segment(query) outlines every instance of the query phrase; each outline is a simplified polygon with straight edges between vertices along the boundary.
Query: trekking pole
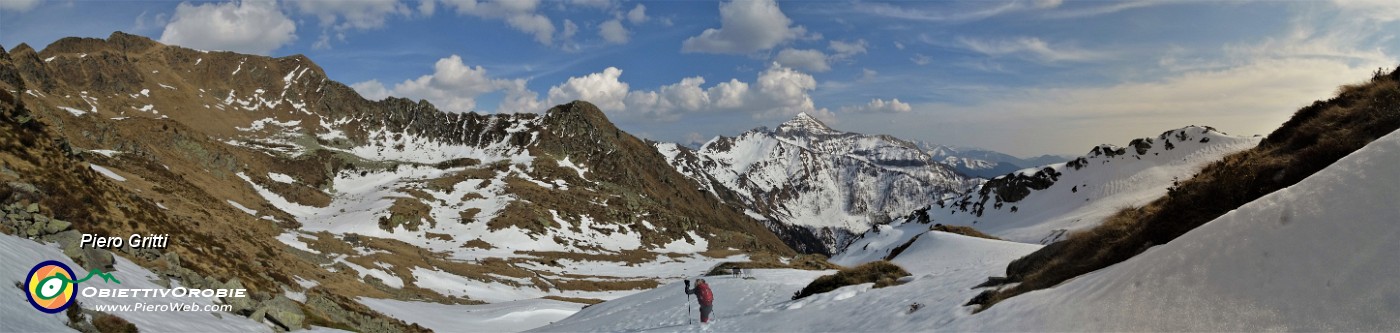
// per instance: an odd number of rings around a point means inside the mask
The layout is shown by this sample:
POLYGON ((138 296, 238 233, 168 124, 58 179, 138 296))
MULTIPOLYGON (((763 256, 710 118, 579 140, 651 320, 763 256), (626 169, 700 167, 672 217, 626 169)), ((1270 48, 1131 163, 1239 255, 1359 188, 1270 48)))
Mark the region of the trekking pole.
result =
POLYGON ((685 280, 685 292, 686 296, 687 314, 686 319, 687 317, 687 324, 693 324, 693 320, 691 304, 689 301, 690 292, 689 291, 689 280, 685 280))

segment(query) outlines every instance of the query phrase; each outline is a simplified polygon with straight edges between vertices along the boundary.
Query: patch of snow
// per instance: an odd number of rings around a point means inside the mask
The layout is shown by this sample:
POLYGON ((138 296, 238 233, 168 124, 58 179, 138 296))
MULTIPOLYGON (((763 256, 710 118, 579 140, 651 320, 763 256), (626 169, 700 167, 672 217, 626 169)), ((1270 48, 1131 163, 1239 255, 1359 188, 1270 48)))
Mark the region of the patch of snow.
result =
MULTIPOLYGON (((430 164, 460 158, 473 158, 479 160, 483 165, 507 159, 510 163, 528 165, 534 160, 527 150, 521 148, 510 142, 510 136, 503 137, 500 141, 487 143, 480 145, 463 145, 443 143, 432 139, 406 133, 396 133, 383 128, 367 130, 367 139, 372 143, 343 150, 363 158, 374 160, 392 160, 430 164)), ((514 126, 522 126, 527 122, 533 123, 539 120, 521 121, 514 126)))
POLYGON ((90 168, 95 171, 107 177, 117 181, 123 182, 127 179, 119 175, 109 169, 108 168, 93 164, 89 164, 90 168))
POLYGON ((524 293, 533 293, 534 297, 544 296, 544 293, 532 288, 528 290, 520 287, 515 287, 493 282, 476 281, 465 277, 434 269, 427 269, 420 267, 415 267, 412 274, 416 280, 415 285, 421 288, 432 290, 444 295, 463 296, 492 303, 519 300, 524 293))
POLYGON ((88 152, 90 152, 102 155, 110 158, 117 154, 122 153, 119 151, 103 149, 95 149, 93 150, 88 150, 88 152))
POLYGON ((272 172, 268 173, 269 178, 273 180, 278 182, 291 184, 295 183, 295 179, 289 175, 278 173, 272 172))
POLYGON ((285 129, 288 128, 297 129, 301 122, 300 120, 280 121, 273 118, 263 118, 265 119, 260 119, 253 122, 247 127, 235 127, 237 130, 246 132, 259 131, 267 127, 267 125, 274 125, 285 129))
POLYGON ((708 241, 698 235, 692 230, 690 231, 686 231, 691 240, 680 238, 669 243, 656 250, 658 252, 683 253, 693 253, 702 252, 708 250, 708 241))
MULTIPOLYGON (((348 261, 341 260, 340 262, 345 264, 360 273, 359 276, 363 276, 367 275, 379 279, 385 285, 394 288, 403 288, 404 284, 402 279, 387 272, 376 268, 367 268, 348 261)), ((415 275, 415 277, 421 281, 422 277, 415 275)))
POLYGON ((576 171, 579 177, 586 180, 587 179, 584 175, 588 170, 587 168, 577 164, 573 162, 567 157, 564 159, 557 162, 559 166, 568 168, 576 171))
POLYGON ((294 248, 312 253, 321 253, 310 248, 309 245, 300 239, 303 234, 293 231, 288 231, 279 235, 277 239, 281 242, 293 248, 294 248))
POLYGON ((258 216, 257 211, 246 207, 239 203, 232 200, 226 200, 227 203, 244 212, 255 217, 258 216))
POLYGON ((63 106, 59 106, 59 108, 68 112, 74 115, 75 116, 81 116, 87 113, 87 111, 82 110, 70 107, 63 106))

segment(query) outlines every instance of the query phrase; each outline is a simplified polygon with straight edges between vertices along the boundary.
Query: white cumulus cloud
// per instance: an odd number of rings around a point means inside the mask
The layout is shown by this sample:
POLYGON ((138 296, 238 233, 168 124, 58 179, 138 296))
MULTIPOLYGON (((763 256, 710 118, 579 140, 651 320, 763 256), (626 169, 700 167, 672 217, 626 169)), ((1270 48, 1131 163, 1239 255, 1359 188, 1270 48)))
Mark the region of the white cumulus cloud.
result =
POLYGON ((375 100, 390 96, 428 100, 440 109, 451 112, 464 112, 477 111, 476 98, 481 95, 494 92, 505 92, 505 97, 498 107, 496 112, 538 112, 539 103, 535 101, 537 94, 525 88, 525 79, 504 79, 491 77, 484 67, 465 65, 457 54, 438 60, 435 64, 433 73, 399 83, 389 90, 376 79, 352 84, 351 87, 368 99, 375 100))
POLYGON ((895 98, 888 101, 876 98, 864 105, 842 107, 840 110, 843 112, 858 113, 906 113, 912 111, 912 105, 902 102, 895 98))
POLYGON ((296 24, 280 10, 275 2, 269 1, 246 0, 195 5, 188 3, 179 4, 173 17, 166 26, 160 38, 160 42, 207 50, 223 50, 259 54, 266 54, 296 40, 296 24))
POLYGON ((779 8, 775 0, 735 0, 720 4, 721 27, 706 29, 700 35, 688 38, 682 44, 682 52, 734 54, 742 54, 771 49, 780 44, 807 35, 803 26, 792 26, 792 22, 779 8))
POLYGON ((629 85, 619 80, 623 70, 613 67, 607 67, 603 72, 593 73, 579 77, 571 77, 562 84, 549 88, 547 105, 555 105, 569 102, 573 100, 585 100, 604 110, 625 110, 624 100, 629 90, 629 85))
POLYGON ((584 100, 593 103, 613 117, 619 119, 655 121, 669 121, 678 119, 683 113, 704 112, 750 112, 755 119, 773 119, 790 117, 801 112, 806 112, 824 120, 833 120, 835 114, 824 108, 818 109, 814 105, 809 93, 816 87, 816 80, 810 75, 775 63, 760 74, 755 82, 749 83, 734 78, 705 88, 707 81, 700 76, 683 78, 679 82, 659 87, 655 90, 631 90, 629 84, 621 80, 622 70, 612 66, 600 72, 570 78, 565 82, 550 89, 545 105, 555 105, 577 100, 584 100))
POLYGON ((828 56, 819 50, 801 49, 793 49, 789 48, 781 51, 775 56, 774 61, 784 66, 789 67, 802 69, 814 72, 825 72, 831 69, 828 63, 828 56))
POLYGON ((599 25, 599 35, 607 42, 613 44, 624 44, 629 41, 631 33, 622 24, 618 19, 612 19, 614 20, 609 20, 599 25))
POLYGON ((647 22, 649 18, 646 13, 646 9, 645 5, 641 4, 637 4, 632 10, 628 11, 626 16, 629 22, 633 24, 639 24, 647 22))
POLYGON ((370 80, 351 84, 350 86, 363 97, 369 100, 381 100, 391 95, 390 93, 384 85, 377 80, 370 80))

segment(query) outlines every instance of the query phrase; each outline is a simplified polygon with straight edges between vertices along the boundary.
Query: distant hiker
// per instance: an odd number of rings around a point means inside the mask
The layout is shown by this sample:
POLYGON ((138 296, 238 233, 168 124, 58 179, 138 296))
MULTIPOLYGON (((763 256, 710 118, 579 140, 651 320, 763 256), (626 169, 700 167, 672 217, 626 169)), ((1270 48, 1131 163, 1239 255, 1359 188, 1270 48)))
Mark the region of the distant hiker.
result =
POLYGON ((702 325, 708 323, 713 305, 713 293, 704 279, 697 279, 695 286, 691 288, 689 279, 685 281, 686 288, 685 291, 688 295, 693 294, 697 296, 697 299, 700 305, 700 313, 702 325))
POLYGON ((736 278, 741 277, 743 272, 741 268, 736 266, 731 268, 732 275, 736 277, 736 278))

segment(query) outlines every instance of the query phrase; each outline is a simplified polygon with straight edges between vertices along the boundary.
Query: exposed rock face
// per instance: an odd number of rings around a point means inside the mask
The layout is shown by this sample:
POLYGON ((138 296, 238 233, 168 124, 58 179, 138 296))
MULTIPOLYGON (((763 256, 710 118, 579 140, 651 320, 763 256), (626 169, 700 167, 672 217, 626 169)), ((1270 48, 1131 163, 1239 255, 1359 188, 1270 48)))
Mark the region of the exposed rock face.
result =
POLYGON ((266 318, 284 329, 292 330, 305 328, 304 323, 306 316, 300 308, 298 304, 284 296, 278 296, 270 300, 262 303, 259 309, 255 310, 253 318, 257 319, 266 318), (257 316, 258 312, 266 316, 257 316))

